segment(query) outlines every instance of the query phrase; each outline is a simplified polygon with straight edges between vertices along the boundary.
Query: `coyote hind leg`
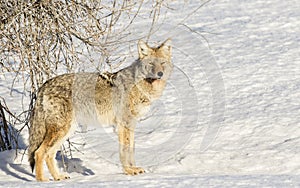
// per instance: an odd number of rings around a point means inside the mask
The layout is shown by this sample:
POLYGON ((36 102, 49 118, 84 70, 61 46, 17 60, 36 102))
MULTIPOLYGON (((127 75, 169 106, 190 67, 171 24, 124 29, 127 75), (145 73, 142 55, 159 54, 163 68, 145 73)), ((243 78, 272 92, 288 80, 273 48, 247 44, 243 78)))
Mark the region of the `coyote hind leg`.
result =
POLYGON ((46 151, 46 149, 45 144, 42 143, 40 147, 35 151, 35 162, 36 176, 36 180, 39 181, 48 181, 50 180, 44 177, 43 163, 45 159, 46 151))
POLYGON ((49 170, 55 181, 61 181, 59 180, 69 179, 70 177, 66 174, 60 174, 58 169, 57 166, 55 158, 57 150, 51 148, 51 151, 47 153, 46 159, 46 163, 49 170))
POLYGON ((57 181, 65 179, 69 179, 69 176, 65 175, 59 173, 56 162, 55 157, 57 150, 61 145, 67 133, 67 131, 59 129, 55 126, 48 126, 48 128, 44 140, 39 148, 35 153, 36 167, 36 179, 39 181, 47 181, 49 180, 44 177, 43 166, 43 162, 45 159, 48 168, 55 181, 57 181))

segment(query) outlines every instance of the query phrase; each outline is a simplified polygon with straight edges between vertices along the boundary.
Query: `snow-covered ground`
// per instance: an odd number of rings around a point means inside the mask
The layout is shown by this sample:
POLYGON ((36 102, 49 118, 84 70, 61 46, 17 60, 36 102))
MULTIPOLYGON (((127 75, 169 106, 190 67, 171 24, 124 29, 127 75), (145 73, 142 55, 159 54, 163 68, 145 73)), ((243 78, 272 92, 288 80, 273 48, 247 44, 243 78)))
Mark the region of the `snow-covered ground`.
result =
MULTIPOLYGON (((242 0, 213 0, 193 13, 204 1, 191 0, 184 3, 174 2, 169 5, 175 9, 170 9, 158 32, 154 33, 149 40, 156 42, 172 36, 173 44, 173 61, 175 69, 162 98, 154 104, 149 116, 138 124, 136 138, 136 156, 137 164, 145 168, 147 173, 143 175, 131 177, 123 175, 119 163, 117 137, 111 128, 89 127, 86 133, 77 133, 71 137, 73 142, 85 144, 77 146, 80 152, 73 152, 73 159, 66 159, 71 179, 60 182, 38 183, 31 172, 26 155, 22 156, 22 149, 15 158, 15 151, 0 152, 0 187, 77 187, 81 186, 100 187, 134 187, 138 186, 149 187, 231 187, 235 186, 248 187, 300 187, 300 30, 300 3, 295 0, 282 1, 278 0, 267 1, 263 0, 246 1, 242 0)), ((16 85, 10 96, 11 79, 8 75, 0 75, 0 95, 5 98, 12 111, 19 112, 22 107, 23 88, 16 85)), ((132 30, 133 35, 137 38, 147 34, 149 23, 142 19, 132 30)), ((25 146, 27 143, 27 131, 23 135, 25 146)))

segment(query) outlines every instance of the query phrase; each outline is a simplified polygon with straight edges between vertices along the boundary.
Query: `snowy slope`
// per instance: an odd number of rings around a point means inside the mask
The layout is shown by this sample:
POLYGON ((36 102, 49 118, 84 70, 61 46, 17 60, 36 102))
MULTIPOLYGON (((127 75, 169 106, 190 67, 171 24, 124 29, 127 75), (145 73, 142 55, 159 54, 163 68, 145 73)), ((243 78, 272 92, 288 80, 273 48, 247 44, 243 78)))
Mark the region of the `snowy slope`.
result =
MULTIPOLYGON (((257 0, 252 1, 236 0, 229 1, 223 0, 211 1, 191 15, 189 14, 201 4, 196 0, 185 3, 174 2, 169 5, 176 8, 169 11, 162 26, 151 36, 150 41, 161 41, 168 37, 172 37, 175 69, 162 98, 154 104, 148 117, 138 124, 136 138, 136 159, 138 165, 145 167, 147 173, 141 176, 131 177, 123 175, 119 164, 117 138, 112 128, 102 127, 89 127, 86 133, 77 133, 71 137, 74 142, 86 144, 77 146, 81 152, 73 152, 74 158, 67 161, 71 179, 67 181, 43 184, 43 186, 72 187, 78 186, 133 187, 139 186, 156 187, 184 187, 188 186, 199 187, 230 187, 234 186, 253 187, 300 187, 300 54, 299 50, 300 36, 300 3, 295 0, 282 1, 276 0, 269 1, 257 0)), ((37 187, 42 185, 35 181, 28 164, 26 154, 22 160, 22 149, 16 159, 13 151, 0 152, 0 187, 37 187)), ((7 75, 0 75, 0 95, 5 97, 10 108, 17 113, 22 106, 22 88, 17 85, 10 96, 11 77, 7 75)), ((132 39, 147 35, 148 23, 142 18, 132 29, 132 39)), ((27 132, 23 133, 25 145, 27 142, 27 132)))

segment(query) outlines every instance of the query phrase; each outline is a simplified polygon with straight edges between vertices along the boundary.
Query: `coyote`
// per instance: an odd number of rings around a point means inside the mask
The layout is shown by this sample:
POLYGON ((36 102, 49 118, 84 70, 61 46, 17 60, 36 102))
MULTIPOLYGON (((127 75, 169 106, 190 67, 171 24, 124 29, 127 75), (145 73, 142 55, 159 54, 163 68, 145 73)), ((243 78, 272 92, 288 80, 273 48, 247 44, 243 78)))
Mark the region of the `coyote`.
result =
POLYGON ((36 102, 30 119, 29 142, 29 148, 28 152, 30 165, 32 170, 36 169, 36 179, 39 181, 49 181, 44 177, 43 164, 45 160, 49 170, 55 181, 69 179, 69 175, 60 174, 56 164, 55 156, 57 151, 65 140, 72 134, 77 126, 78 122, 83 121, 89 117, 94 116, 99 124, 116 125, 119 143, 119 157, 125 174, 130 175, 134 175, 141 174, 145 172, 143 168, 135 166, 134 149, 134 130, 137 122, 147 110, 152 102, 160 97, 165 87, 167 81, 172 71, 173 66, 171 62, 171 49, 170 38, 159 46, 155 48, 149 47, 148 44, 140 40, 138 43, 138 59, 129 66, 114 73, 105 72, 103 73, 82 73, 64 74, 53 78, 45 82, 39 90, 37 96, 36 102))

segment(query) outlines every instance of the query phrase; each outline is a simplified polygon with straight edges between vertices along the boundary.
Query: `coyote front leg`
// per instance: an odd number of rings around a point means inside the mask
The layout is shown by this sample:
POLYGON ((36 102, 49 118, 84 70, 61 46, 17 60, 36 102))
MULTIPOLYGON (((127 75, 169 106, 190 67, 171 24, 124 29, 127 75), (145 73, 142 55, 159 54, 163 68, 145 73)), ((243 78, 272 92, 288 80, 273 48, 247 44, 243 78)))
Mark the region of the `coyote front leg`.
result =
POLYGON ((118 127, 119 144, 119 148, 120 160, 122 164, 123 168, 125 174, 130 175, 136 175, 141 174, 145 172, 143 168, 137 167, 135 166, 134 149, 134 128, 130 128, 122 125, 118 127))

